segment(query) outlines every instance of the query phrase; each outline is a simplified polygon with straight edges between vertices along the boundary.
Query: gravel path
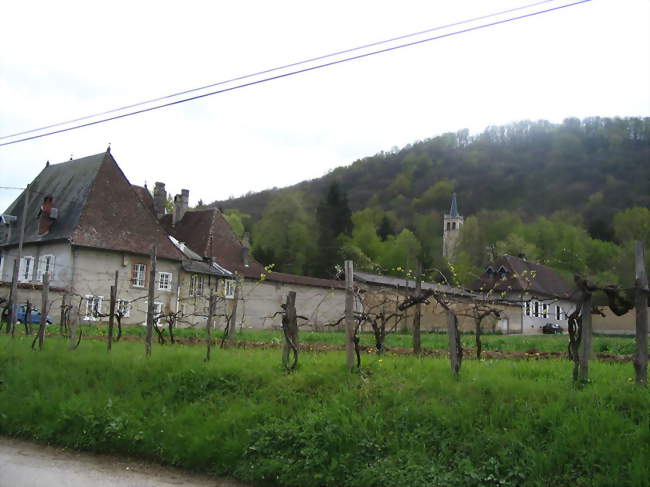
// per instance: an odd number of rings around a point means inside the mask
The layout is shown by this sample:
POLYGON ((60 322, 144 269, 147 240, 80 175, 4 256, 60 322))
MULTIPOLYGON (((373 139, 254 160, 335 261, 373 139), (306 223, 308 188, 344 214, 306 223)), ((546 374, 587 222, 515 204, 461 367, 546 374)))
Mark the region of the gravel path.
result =
POLYGON ((174 486, 219 487, 246 487, 232 480, 221 480, 127 458, 85 453, 39 445, 15 439, 0 437, 0 487, 49 487, 53 486, 68 487, 162 487, 174 486))

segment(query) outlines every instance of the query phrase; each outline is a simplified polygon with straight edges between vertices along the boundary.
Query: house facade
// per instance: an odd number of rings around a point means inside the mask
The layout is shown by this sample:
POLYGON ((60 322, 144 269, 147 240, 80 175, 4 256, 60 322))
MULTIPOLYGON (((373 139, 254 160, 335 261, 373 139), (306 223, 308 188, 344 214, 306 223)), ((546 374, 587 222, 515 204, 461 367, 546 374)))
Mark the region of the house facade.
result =
POLYGON ((49 275, 51 306, 47 313, 57 322, 64 294, 81 319, 88 322, 102 320, 108 312, 110 289, 117 277, 117 304, 124 316, 123 323, 136 323, 146 321, 147 293, 150 276, 150 252, 155 245, 157 254, 157 270, 155 278, 155 312, 159 314, 177 306, 177 291, 183 255, 170 240, 151 212, 146 208, 108 150, 104 153, 56 164, 48 164, 29 185, 29 194, 24 191, 3 214, 15 216, 9 225, 0 225, 0 251, 2 262, 0 269, 0 297, 8 298, 14 262, 18 257, 18 245, 24 205, 27 198, 23 252, 18 264, 18 305, 26 302, 39 303, 44 273, 49 275))
POLYGON ((555 271, 543 265, 529 261, 523 256, 517 257, 505 255, 486 267, 484 274, 469 287, 487 299, 502 303, 510 303, 511 310, 498 325, 501 332, 508 333, 516 333, 531 334, 542 333, 542 327, 549 322, 560 325, 565 332, 568 328, 568 316, 575 310, 574 291, 555 271))

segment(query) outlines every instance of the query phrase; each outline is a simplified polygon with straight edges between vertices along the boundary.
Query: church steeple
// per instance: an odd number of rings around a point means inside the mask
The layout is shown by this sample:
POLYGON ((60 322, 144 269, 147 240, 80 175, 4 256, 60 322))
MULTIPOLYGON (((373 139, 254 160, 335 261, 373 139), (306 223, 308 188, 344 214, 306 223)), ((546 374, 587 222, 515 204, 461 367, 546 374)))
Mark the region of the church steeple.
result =
POLYGON ((449 216, 451 218, 458 218, 459 216, 457 205, 457 200, 456 193, 453 193, 449 216))
POLYGON ((464 219, 459 213, 456 193, 453 193, 449 214, 444 214, 443 225, 443 256, 450 262, 454 260, 454 251, 458 241, 460 228, 462 227, 464 219))

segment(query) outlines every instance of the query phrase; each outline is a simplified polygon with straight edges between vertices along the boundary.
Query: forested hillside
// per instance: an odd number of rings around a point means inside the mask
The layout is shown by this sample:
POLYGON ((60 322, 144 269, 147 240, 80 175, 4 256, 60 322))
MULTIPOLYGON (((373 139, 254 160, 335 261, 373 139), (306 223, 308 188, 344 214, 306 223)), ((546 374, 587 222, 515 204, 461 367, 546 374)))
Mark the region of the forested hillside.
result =
MULTIPOLYGON (((442 214, 448 209, 452 193, 457 192, 460 211, 466 218, 459 259, 460 272, 467 268, 466 279, 499 251, 526 250, 539 260, 558 267, 572 263, 568 272, 614 273, 612 265, 603 263, 610 257, 574 257, 553 255, 561 250, 548 250, 540 235, 556 241, 570 230, 578 233, 569 238, 582 241, 582 248, 611 244, 624 245, 626 237, 625 219, 643 235, 650 199, 650 118, 590 118, 585 120, 567 119, 561 124, 525 121, 506 126, 490 127, 479 135, 470 136, 467 130, 442 135, 387 153, 383 152, 336 169, 321 178, 304 182, 288 188, 271 190, 211 204, 226 209, 232 224, 252 231, 254 253, 259 259, 286 271, 324 275, 329 263, 317 262, 324 251, 336 247, 337 257, 352 256, 365 267, 388 273, 396 267, 413 267, 415 254, 430 266, 445 267, 441 254, 442 214), (325 243, 320 236, 335 231, 318 216, 328 214, 325 207, 345 204, 352 214, 351 224, 337 223, 342 235, 325 243)), ((616 253, 612 247, 592 251, 610 255, 616 253)))

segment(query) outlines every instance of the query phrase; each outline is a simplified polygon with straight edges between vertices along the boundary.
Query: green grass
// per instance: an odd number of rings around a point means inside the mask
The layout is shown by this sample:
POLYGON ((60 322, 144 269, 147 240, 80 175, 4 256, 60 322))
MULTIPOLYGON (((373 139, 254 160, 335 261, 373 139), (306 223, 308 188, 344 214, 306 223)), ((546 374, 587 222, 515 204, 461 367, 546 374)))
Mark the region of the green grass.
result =
MULTIPOLYGON (((484 334, 482 338, 483 350, 522 351, 536 350, 542 352, 566 352, 568 344, 568 335, 516 335, 484 334)), ((633 354, 635 349, 634 336, 614 336, 594 335, 593 340, 593 350, 598 353, 627 354, 633 354)), ((319 343, 335 345, 345 345, 345 333, 336 331, 324 332, 300 331, 299 340, 304 343, 319 343)), ((237 340, 267 342, 282 342, 282 332, 275 330, 261 330, 245 329, 237 333, 237 340)), ((447 335, 443 333, 422 333, 422 347, 436 349, 444 349, 448 348, 447 335)), ((412 347, 412 338, 410 334, 394 333, 387 336, 386 341, 386 347, 401 347, 408 348, 412 347)), ((176 336, 183 338, 206 338, 205 330, 201 328, 180 328, 175 331, 176 336)), ((123 328, 123 335, 144 337, 146 333, 146 328, 142 326, 129 326, 123 328)), ((84 334, 106 335, 106 326, 84 325, 84 334)), ((475 348, 474 334, 461 334, 463 348, 475 348)), ((374 346, 374 336, 370 333, 360 333, 360 344, 374 346)), ((217 330, 214 336, 220 336, 221 331, 217 330)))
POLYGON ((143 343, 119 343, 109 355, 100 341, 85 341, 72 353, 60 338, 48 338, 44 352, 31 352, 29 338, 0 336, 0 433, 85 450, 129 454, 191 469, 231 476, 260 485, 312 486, 564 486, 650 486, 650 393, 631 384, 632 365, 594 362, 591 366, 592 383, 580 391, 570 384, 571 365, 565 360, 527 361, 466 361, 458 381, 451 377, 447 360, 366 354, 362 373, 351 373, 343 367, 344 355, 338 352, 302 354, 299 371, 288 375, 281 370, 279 350, 216 350, 210 363, 203 362, 204 347, 155 346, 152 358, 145 359, 143 343))

